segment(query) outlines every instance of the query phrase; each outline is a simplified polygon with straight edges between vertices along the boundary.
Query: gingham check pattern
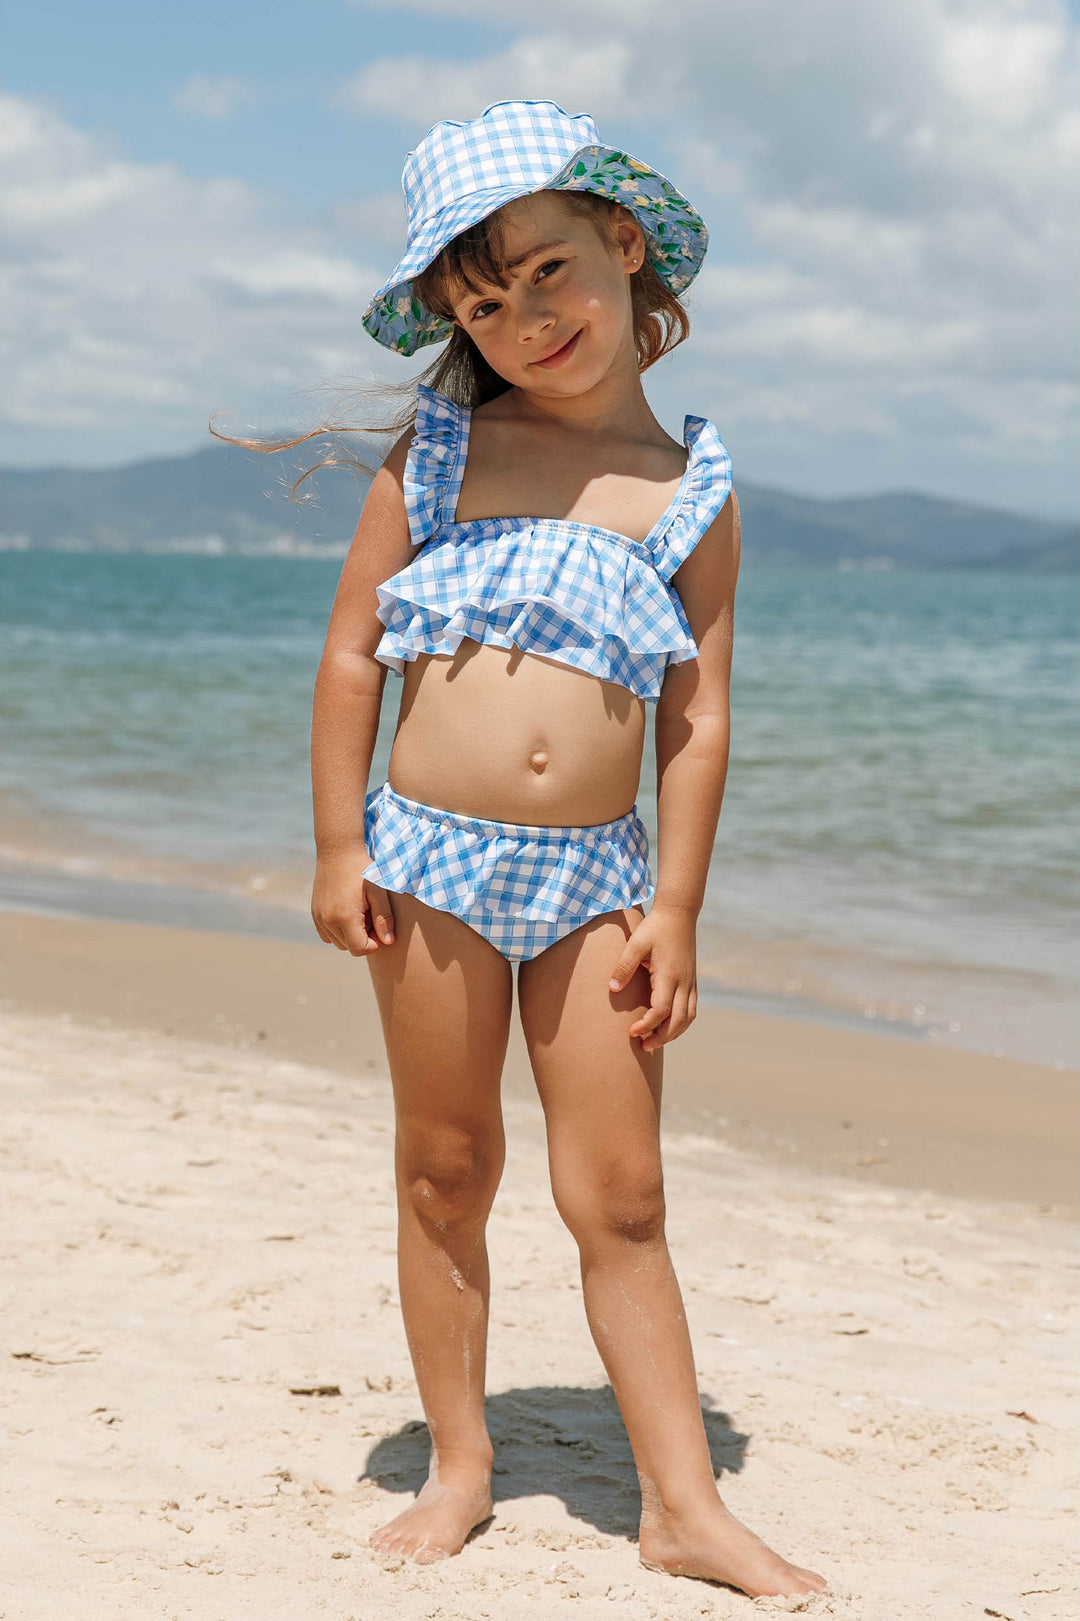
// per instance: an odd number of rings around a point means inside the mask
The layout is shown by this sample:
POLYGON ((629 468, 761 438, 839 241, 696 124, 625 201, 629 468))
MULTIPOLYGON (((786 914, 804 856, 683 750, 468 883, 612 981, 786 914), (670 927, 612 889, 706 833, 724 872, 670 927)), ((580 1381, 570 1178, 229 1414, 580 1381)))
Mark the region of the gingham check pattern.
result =
POLYGON ((492 518, 456 523, 453 518, 466 462, 471 412, 421 385, 414 437, 406 464, 404 490, 412 540, 422 548, 410 564, 377 587, 378 616, 386 628, 374 656, 398 673, 419 653, 452 656, 463 638, 547 657, 625 687, 650 702, 659 699, 666 665, 696 658, 698 651, 681 603, 669 581, 725 503, 731 490, 731 462, 714 426, 704 418, 686 417, 687 468, 677 494, 646 540, 639 542, 597 526, 557 519, 492 518))
POLYGON ((694 277, 707 249, 708 234, 703 221, 685 198, 661 174, 623 152, 602 145, 594 120, 586 115, 571 116, 550 101, 506 101, 490 105, 479 118, 464 123, 445 121, 435 125, 416 149, 408 154, 402 178, 407 218, 407 251, 373 297, 362 322, 376 340, 404 355, 450 336, 450 324, 418 304, 410 284, 454 237, 509 202, 543 188, 591 190, 620 202, 635 214, 647 236, 649 257, 674 292, 682 292, 694 277))
MULTIPOLYGON (((582 148, 601 141, 594 120, 586 115, 552 117, 550 102, 505 102, 492 105, 480 118, 464 123, 445 121, 435 125, 418 148, 408 154, 402 176, 410 240, 436 217, 452 226, 451 235, 484 216, 479 212, 469 218, 470 206, 476 207, 476 194, 516 193, 540 186, 582 148)), ((417 257, 414 249, 402 265, 417 257)))
POLYGON ((475 818, 423 804, 400 795, 386 782, 365 797, 365 840, 372 859, 363 876, 389 891, 409 893, 435 908, 453 913, 479 932, 509 960, 528 960, 593 916, 651 901, 654 891, 649 861, 648 834, 635 808, 612 822, 589 826, 539 827, 475 818))

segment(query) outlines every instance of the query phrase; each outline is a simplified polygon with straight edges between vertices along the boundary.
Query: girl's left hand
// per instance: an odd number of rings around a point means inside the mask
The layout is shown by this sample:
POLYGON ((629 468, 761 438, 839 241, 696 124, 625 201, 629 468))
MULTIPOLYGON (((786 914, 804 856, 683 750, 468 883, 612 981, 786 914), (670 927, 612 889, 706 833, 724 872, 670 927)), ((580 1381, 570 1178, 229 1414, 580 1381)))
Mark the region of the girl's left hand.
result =
POLYGON ((696 919, 693 913, 681 908, 671 908, 656 904, 633 932, 615 966, 609 986, 612 991, 621 990, 627 985, 639 966, 646 967, 651 979, 650 1007, 629 1028, 630 1037, 640 1037, 643 1051, 651 1052, 682 1034, 695 1019, 697 1010, 696 965, 696 919))

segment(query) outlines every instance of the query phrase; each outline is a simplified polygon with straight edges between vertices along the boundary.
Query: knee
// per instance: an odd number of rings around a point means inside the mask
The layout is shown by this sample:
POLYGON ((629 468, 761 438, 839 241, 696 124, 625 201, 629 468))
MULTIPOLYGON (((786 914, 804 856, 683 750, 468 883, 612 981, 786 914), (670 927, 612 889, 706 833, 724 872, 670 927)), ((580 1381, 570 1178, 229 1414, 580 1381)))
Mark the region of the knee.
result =
POLYGON ((556 1195, 556 1204, 565 1223, 580 1245, 614 1240, 637 1244, 653 1242, 664 1237, 666 1210, 662 1172, 658 1166, 636 1168, 613 1164, 595 1177, 590 1185, 564 1186, 556 1195))
POLYGON ((398 1178, 404 1201, 425 1224, 444 1231, 485 1218, 494 1199, 502 1169, 503 1142, 462 1130, 443 1128, 435 1132, 405 1133, 398 1142, 398 1178))

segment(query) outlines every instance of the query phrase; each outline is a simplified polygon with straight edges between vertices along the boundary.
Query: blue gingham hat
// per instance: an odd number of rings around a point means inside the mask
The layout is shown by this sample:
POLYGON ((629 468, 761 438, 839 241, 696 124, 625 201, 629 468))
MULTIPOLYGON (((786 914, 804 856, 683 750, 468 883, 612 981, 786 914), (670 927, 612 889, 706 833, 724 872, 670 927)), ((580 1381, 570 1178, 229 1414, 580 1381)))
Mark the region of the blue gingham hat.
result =
POLYGON ((593 191, 623 205, 635 216, 645 233, 647 259, 673 292, 682 293, 698 272, 709 241, 706 226, 689 202, 658 172, 622 151, 603 145, 591 116, 571 116, 551 101, 505 101, 492 104, 474 121, 437 123, 406 159, 402 180, 407 212, 407 252, 370 302, 362 320, 365 328, 379 342, 405 356, 452 335, 453 325, 424 307, 413 295, 412 282, 455 236, 512 200, 544 189, 593 191))

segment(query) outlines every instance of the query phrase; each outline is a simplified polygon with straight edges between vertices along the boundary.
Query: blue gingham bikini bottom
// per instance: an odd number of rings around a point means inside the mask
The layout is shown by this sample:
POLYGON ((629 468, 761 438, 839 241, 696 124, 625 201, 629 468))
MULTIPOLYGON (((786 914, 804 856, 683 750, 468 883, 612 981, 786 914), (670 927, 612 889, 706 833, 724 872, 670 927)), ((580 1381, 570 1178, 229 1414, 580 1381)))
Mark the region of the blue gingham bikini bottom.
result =
POLYGON ((363 876, 389 891, 409 893, 428 905, 456 915, 486 938, 508 960, 528 960, 597 915, 647 903, 654 896, 647 831, 635 807, 611 822, 581 826, 533 826, 472 817, 406 798, 384 783, 365 797, 365 841, 372 859, 363 876))

